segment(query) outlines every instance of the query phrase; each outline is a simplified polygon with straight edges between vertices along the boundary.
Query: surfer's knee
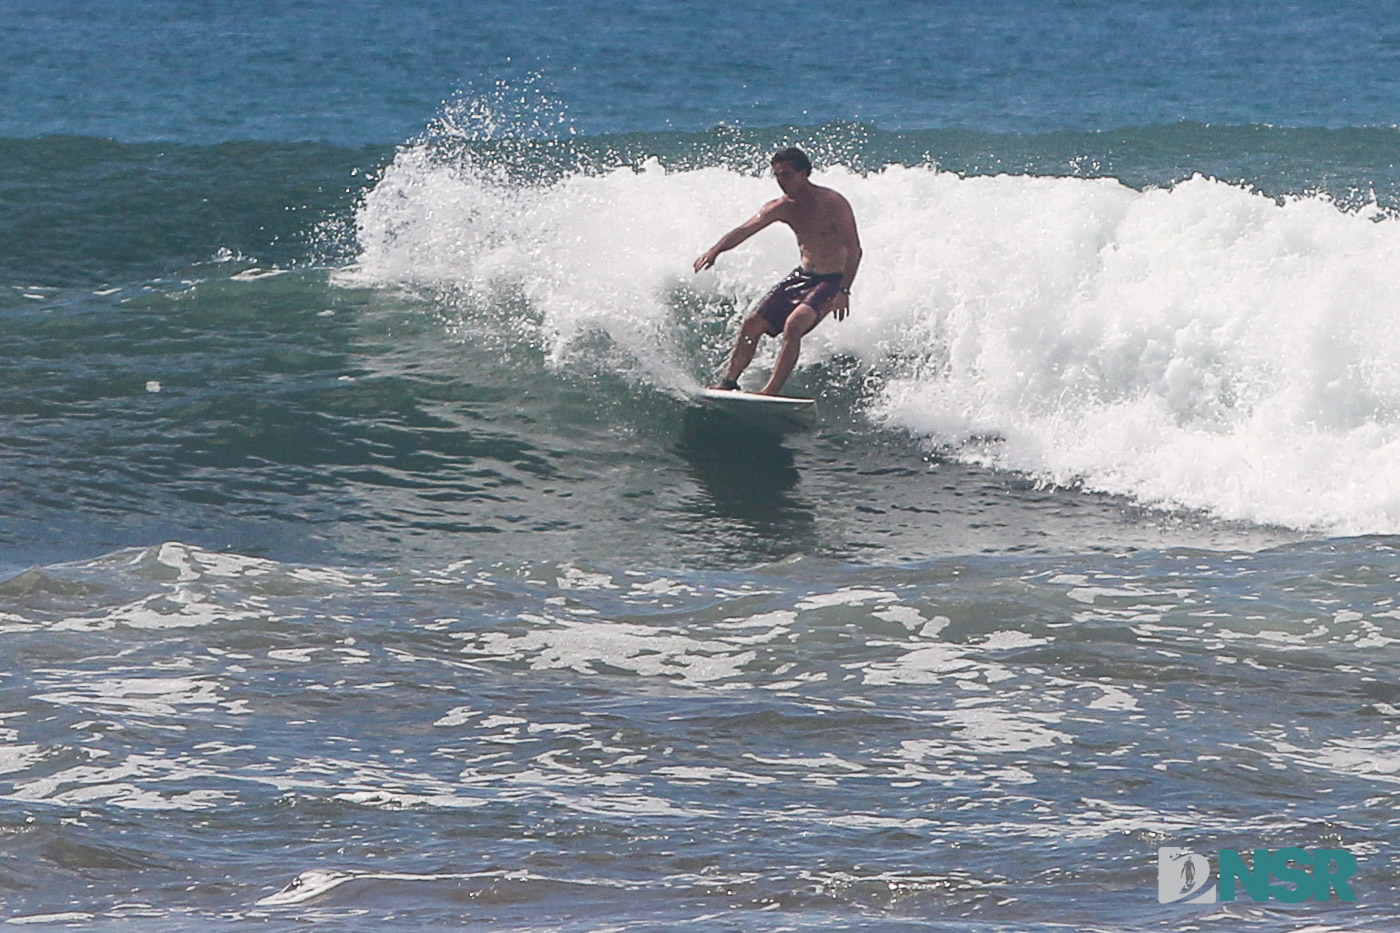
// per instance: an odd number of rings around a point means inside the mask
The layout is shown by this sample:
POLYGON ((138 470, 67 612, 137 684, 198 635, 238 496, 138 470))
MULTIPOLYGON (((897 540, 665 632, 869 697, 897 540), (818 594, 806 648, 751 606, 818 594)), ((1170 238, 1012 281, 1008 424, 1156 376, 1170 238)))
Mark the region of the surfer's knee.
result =
POLYGON ((756 312, 749 315, 744 321, 741 327, 741 335, 748 340, 756 340, 767 332, 768 324, 763 316, 756 312))
POLYGON ((785 339, 799 340, 818 323, 816 312, 805 304, 799 306, 787 319, 784 325, 783 334, 785 339))

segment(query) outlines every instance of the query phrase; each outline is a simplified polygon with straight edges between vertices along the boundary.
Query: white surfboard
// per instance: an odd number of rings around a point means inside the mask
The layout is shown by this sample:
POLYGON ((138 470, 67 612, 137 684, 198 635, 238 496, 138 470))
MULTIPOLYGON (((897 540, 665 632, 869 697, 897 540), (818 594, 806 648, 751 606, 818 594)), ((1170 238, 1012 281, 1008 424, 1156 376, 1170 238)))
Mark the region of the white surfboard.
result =
POLYGON ((776 432, 811 430, 817 424, 817 407, 814 399, 766 395, 736 390, 723 390, 704 388, 695 393, 694 398, 702 407, 734 417, 753 426, 776 432))

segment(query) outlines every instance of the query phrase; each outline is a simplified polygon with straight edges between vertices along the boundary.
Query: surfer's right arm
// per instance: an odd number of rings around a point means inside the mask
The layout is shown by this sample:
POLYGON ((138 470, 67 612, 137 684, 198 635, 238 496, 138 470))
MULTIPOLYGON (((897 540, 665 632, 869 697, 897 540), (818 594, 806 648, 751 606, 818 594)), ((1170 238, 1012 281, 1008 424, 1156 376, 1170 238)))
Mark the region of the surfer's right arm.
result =
POLYGON ((725 235, 709 250, 704 253, 695 261, 694 268, 697 273, 713 266, 716 259, 719 255, 739 245, 753 235, 778 220, 782 199, 777 199, 764 205, 757 214, 725 235))

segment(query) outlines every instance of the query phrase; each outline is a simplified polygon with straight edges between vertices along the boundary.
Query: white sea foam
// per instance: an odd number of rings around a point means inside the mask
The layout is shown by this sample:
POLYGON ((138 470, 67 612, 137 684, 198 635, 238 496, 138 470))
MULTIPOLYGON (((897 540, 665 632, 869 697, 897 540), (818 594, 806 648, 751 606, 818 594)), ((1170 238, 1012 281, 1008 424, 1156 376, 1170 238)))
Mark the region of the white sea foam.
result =
POLYGON ((20 925, 34 925, 51 924, 69 926, 79 923, 86 923, 92 921, 95 915, 83 912, 72 911, 48 914, 22 915, 8 918, 5 922, 9 924, 20 925))
POLYGON ((520 634, 496 632, 467 636, 468 646, 464 650, 479 658, 526 660, 534 670, 567 669, 593 674, 598 666, 632 671, 643 676, 666 676, 688 684, 711 683, 735 678, 756 655, 751 651, 735 651, 731 645, 693 638, 683 633, 626 623, 542 619, 540 626, 520 634))
MULTIPOLYGON (((1018 176, 964 177, 926 167, 892 167, 863 176, 837 166, 816 176, 849 196, 860 221, 865 255, 849 321, 813 332, 804 363, 848 354, 878 375, 868 411, 873 420, 998 467, 1224 517, 1339 533, 1400 532, 1400 339, 1394 295, 1400 294, 1400 225, 1372 210, 1348 211, 1322 196, 1279 200, 1200 176, 1167 189, 1134 190, 1115 181, 1018 176)), ((357 281, 426 285, 488 297, 506 293, 522 298, 551 362, 565 366, 585 337, 604 333, 657 387, 684 388, 715 361, 686 358, 678 294, 743 306, 796 261, 790 235, 773 228, 721 259, 712 273, 692 275, 693 257, 776 192, 771 181, 717 167, 670 172, 657 162, 526 187, 437 154, 426 144, 404 148, 359 210, 357 281)))
MULTIPOLYGON (((286 906, 304 903, 319 897, 345 884, 365 880, 373 881, 424 882, 463 881, 501 876, 493 873, 456 873, 420 874, 312 869, 303 872, 284 888, 257 901, 258 906, 286 906)), ((519 880, 529 877, 526 873, 520 872, 504 876, 519 880)))

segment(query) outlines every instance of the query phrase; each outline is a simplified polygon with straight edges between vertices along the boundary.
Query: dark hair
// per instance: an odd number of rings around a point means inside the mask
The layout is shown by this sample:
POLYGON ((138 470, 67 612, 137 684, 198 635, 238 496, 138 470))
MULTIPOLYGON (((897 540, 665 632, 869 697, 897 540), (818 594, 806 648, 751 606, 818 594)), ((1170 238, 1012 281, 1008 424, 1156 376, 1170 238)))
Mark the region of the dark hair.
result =
POLYGON ((799 171, 810 174, 812 170, 812 163, 805 153, 797 147, 790 147, 773 154, 770 163, 787 162, 799 171))

